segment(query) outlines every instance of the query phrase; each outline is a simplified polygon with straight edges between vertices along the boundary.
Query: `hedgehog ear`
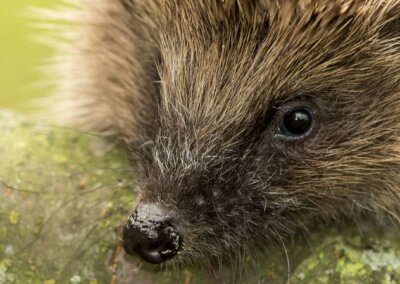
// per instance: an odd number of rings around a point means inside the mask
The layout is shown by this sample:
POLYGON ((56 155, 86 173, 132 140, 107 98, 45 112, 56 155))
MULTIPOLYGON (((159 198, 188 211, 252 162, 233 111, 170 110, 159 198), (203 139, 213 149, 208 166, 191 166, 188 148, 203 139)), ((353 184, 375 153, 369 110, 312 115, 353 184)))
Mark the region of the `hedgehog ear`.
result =
POLYGON ((388 14, 386 18, 385 24, 383 26, 380 32, 382 38, 388 38, 386 39, 395 38, 399 38, 400 41, 400 3, 394 6, 388 14))

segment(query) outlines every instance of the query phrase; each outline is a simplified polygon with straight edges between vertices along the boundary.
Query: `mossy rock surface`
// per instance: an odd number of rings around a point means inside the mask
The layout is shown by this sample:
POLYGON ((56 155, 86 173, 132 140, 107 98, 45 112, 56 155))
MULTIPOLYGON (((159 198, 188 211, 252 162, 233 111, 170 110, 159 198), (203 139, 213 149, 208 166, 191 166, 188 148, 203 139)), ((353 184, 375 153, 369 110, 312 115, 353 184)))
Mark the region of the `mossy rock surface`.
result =
POLYGON ((95 135, 51 126, 20 117, 5 111, 0 111, 0 284, 17 283, 114 283, 180 283, 184 284, 201 283, 286 283, 289 277, 291 283, 400 283, 400 234, 398 228, 369 225, 350 226, 339 228, 321 228, 308 235, 307 239, 296 237, 285 242, 285 247, 272 248, 267 254, 244 258, 245 269, 234 269, 224 268, 217 273, 192 267, 161 272, 152 272, 124 254, 119 243, 120 227, 128 215, 134 201, 134 176, 130 166, 117 146, 107 144, 95 135), (288 263, 285 250, 289 259, 288 263))

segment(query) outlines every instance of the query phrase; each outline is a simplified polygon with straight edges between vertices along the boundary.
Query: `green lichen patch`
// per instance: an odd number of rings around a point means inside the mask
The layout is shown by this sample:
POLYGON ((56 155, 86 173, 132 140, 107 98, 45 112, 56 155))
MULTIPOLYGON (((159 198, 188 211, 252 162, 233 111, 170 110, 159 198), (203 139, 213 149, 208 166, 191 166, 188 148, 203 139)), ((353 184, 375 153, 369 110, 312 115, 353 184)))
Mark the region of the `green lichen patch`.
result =
POLYGON ((102 279, 111 278, 111 273, 104 263, 112 247, 118 244, 118 232, 133 203, 133 176, 129 166, 124 160, 116 147, 106 150, 100 155, 94 153, 94 146, 98 138, 92 135, 28 122, 9 113, 0 113, 0 120, 0 191, 1 201, 0 212, 2 227, 0 231, 0 262, 2 266, 0 279, 7 279, 6 283, 43 283, 48 280, 63 284, 66 279, 81 279, 82 284, 97 278, 102 279))
MULTIPOLYGON (((325 239, 313 249, 319 253, 304 258, 296 270, 292 283, 363 283, 367 284, 380 283, 399 283, 400 277, 399 263, 400 251, 398 246, 400 239, 397 229, 392 230, 386 227, 383 232, 381 227, 371 224, 370 227, 365 227, 361 232, 350 227, 341 231, 331 230, 330 234, 323 235, 325 239)), ((317 233, 321 235, 325 231, 317 233)))

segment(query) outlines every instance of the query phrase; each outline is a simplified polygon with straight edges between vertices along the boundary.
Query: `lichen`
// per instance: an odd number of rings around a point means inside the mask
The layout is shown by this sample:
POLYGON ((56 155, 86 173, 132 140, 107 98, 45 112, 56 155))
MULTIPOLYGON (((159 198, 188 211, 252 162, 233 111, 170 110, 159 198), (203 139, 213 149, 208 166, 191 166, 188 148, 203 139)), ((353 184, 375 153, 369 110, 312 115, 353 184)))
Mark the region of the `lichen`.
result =
POLYGON ((399 270, 400 268, 400 256, 393 251, 386 252, 384 251, 375 251, 369 250, 367 251, 363 251, 360 257, 361 264, 362 263, 368 265, 369 267, 372 271, 378 271, 382 269, 399 270))
POLYGON ((0 284, 14 283, 15 279, 14 275, 10 272, 9 273, 9 268, 11 265, 11 260, 9 259, 2 259, 4 260, 0 260, 0 284))
POLYGON ((11 211, 9 214, 9 219, 10 223, 14 225, 18 224, 19 220, 19 213, 15 211, 11 211))

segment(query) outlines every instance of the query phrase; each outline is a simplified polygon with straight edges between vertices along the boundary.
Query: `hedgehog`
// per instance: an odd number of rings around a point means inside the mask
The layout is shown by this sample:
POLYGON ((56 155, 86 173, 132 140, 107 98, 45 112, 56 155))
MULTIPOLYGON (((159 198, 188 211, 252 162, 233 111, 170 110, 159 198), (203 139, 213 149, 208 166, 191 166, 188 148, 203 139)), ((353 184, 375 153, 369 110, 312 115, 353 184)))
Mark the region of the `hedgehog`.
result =
POLYGON ((235 259, 248 247, 263 249, 280 242, 299 230, 307 230, 313 223, 331 220, 372 218, 400 221, 400 0, 281 0, 107 0, 69 0, 67 6, 51 14, 54 19, 70 22, 61 28, 64 40, 57 44, 60 50, 53 73, 58 81, 55 97, 58 120, 81 129, 96 131, 121 142, 134 170, 136 199, 132 212, 122 230, 125 251, 153 264, 187 264, 227 257, 235 259))

